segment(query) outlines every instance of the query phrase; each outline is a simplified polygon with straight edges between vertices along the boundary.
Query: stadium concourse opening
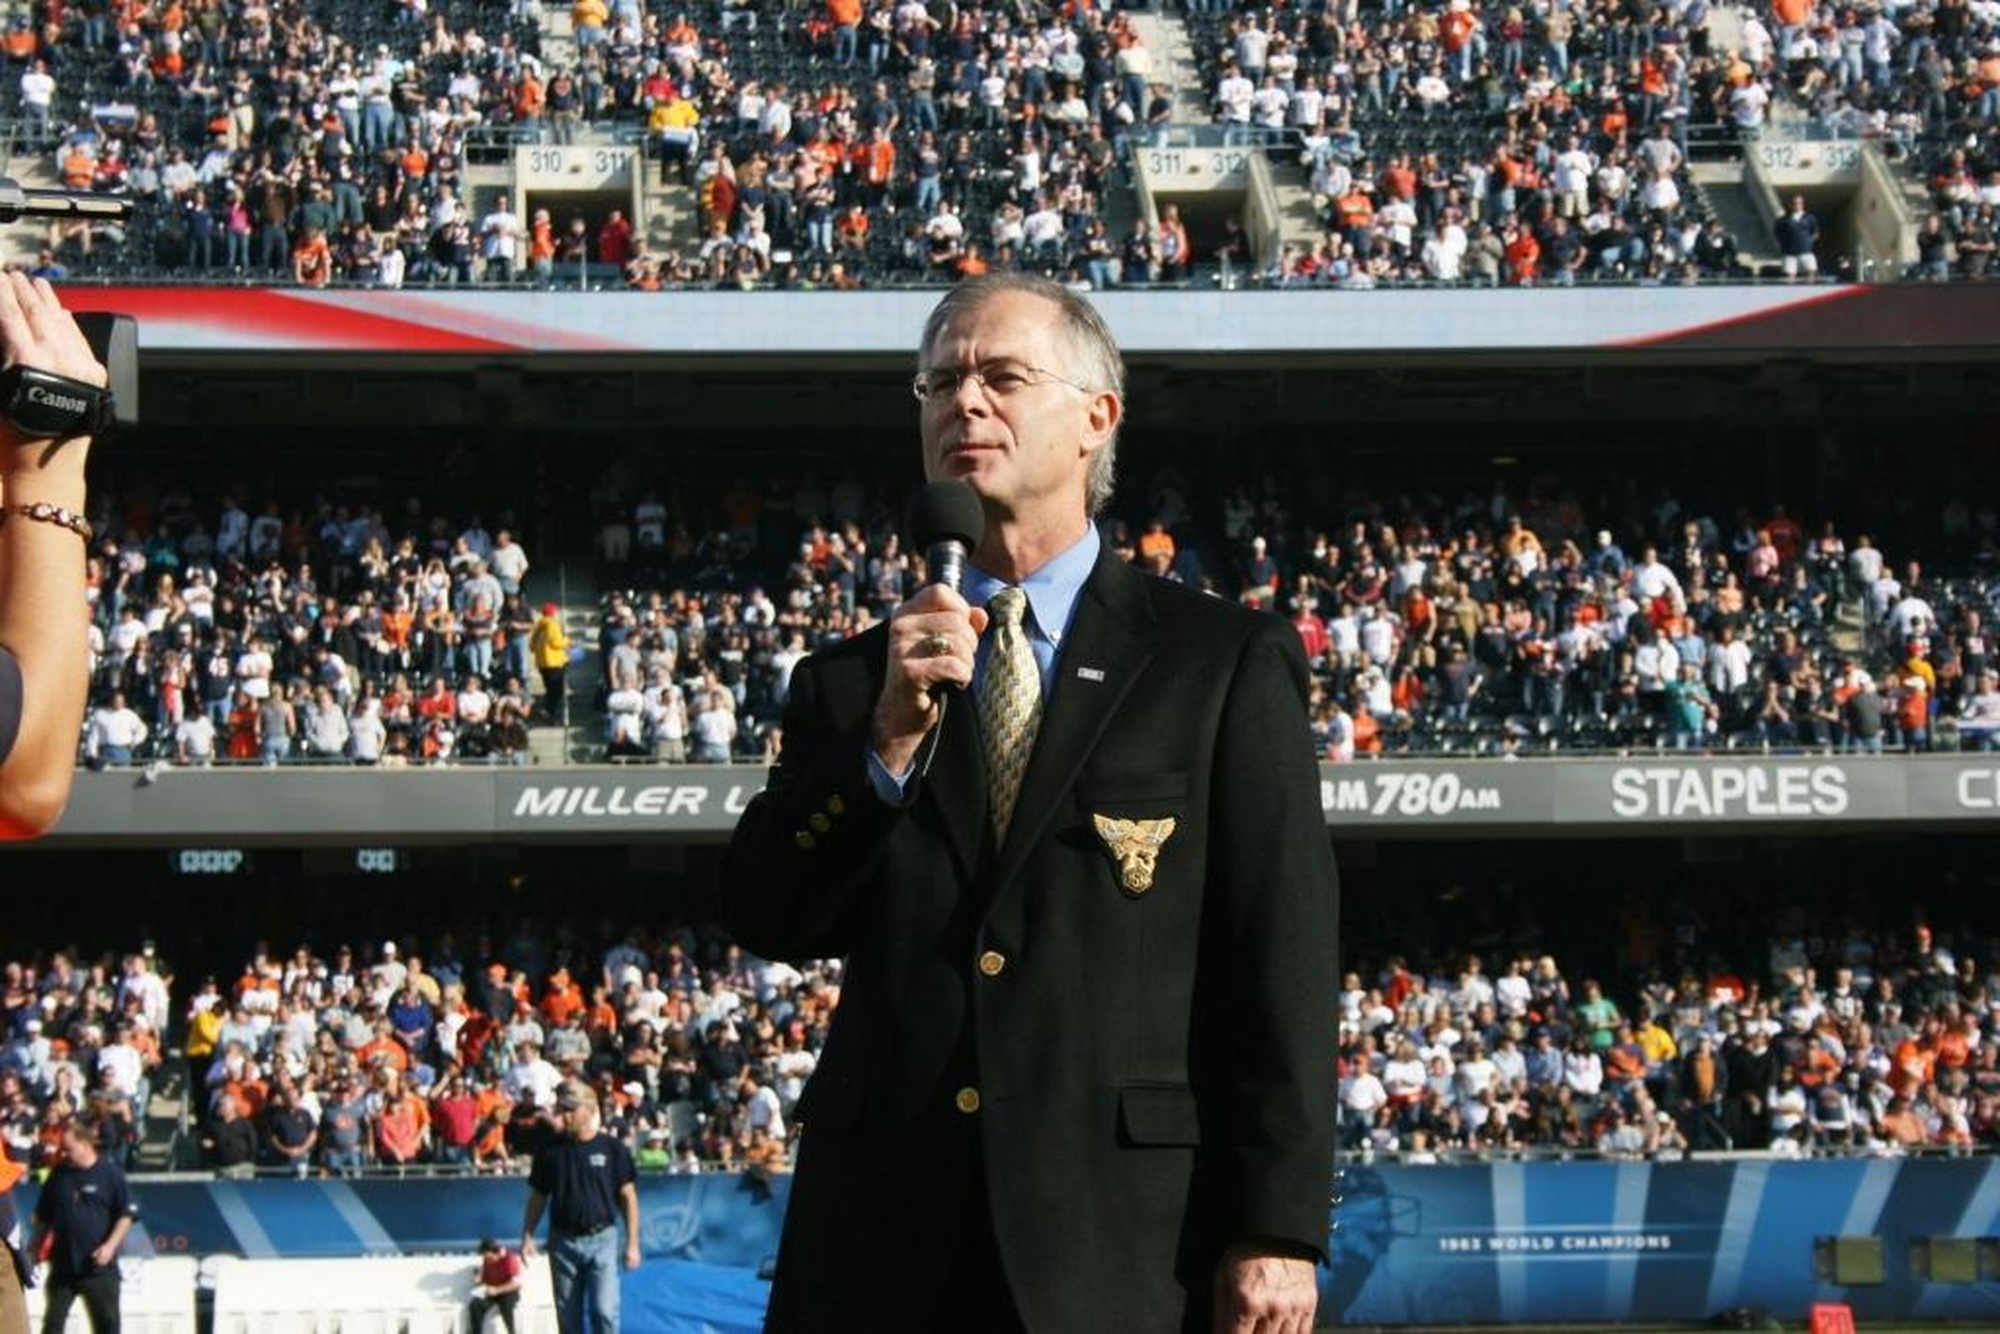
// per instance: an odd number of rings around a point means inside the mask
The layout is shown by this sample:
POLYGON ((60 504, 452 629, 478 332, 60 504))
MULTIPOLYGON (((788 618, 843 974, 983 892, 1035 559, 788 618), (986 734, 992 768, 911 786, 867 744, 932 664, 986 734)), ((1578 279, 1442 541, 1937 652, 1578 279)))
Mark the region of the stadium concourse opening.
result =
MULTIPOLYGON (((1165 472, 1208 501, 1268 479, 1329 515, 1408 494, 1615 497, 1647 511, 1667 493, 1726 518, 1774 502, 1882 530, 1902 522, 1918 536, 1935 527, 1933 497, 1961 493, 2000 468, 1987 366, 1945 357, 1830 360, 1634 352, 1618 355, 1485 356, 1132 358, 1115 514, 1141 526, 1165 472), (1924 449, 1921 475, 1908 473, 1911 447, 1924 449)), ((103 483, 124 500, 148 501, 192 477, 226 480, 242 503, 267 496, 310 513, 315 502, 390 505, 444 491, 455 509, 516 514, 540 557, 590 558, 606 498, 657 492, 700 533, 737 492, 857 482, 886 503, 908 491, 916 464, 915 417, 907 386, 913 360, 852 359, 831 354, 754 362, 647 359, 611 364, 584 356, 513 361, 442 360, 415 371, 398 362, 154 359, 142 376, 148 428, 107 458, 103 483)), ((788 526, 765 554, 780 560, 798 534, 788 526)), ((770 506, 772 523, 804 524, 807 518, 770 506)))
MULTIPOLYGON (((1772 960, 1799 949, 1827 986, 1837 966, 1896 955, 1923 925, 1984 983, 2000 957, 2000 874, 1987 836, 1935 833, 1821 837, 1803 831, 1793 838, 1334 842, 1342 869, 1342 969, 1372 985, 1398 961, 1413 972, 1456 977, 1474 953, 1494 977, 1519 956, 1553 956, 1573 988, 1592 977, 1630 1014, 1643 991, 1728 970, 1772 1000, 1789 993, 1772 960)), ((719 847, 208 847, 9 852, 8 881, 16 886, 90 884, 88 914, 62 894, 16 896, 3 961, 44 961, 58 949, 80 962, 116 956, 150 942, 173 975, 177 1008, 207 974, 229 987, 259 954, 286 960, 301 946, 329 961, 344 944, 362 961, 388 940, 432 960, 447 952, 468 970, 497 961, 528 970, 537 988, 550 969, 565 966, 588 987, 599 983, 603 954, 629 932, 653 946, 695 932, 708 950, 723 943, 704 925, 719 882, 719 847)))

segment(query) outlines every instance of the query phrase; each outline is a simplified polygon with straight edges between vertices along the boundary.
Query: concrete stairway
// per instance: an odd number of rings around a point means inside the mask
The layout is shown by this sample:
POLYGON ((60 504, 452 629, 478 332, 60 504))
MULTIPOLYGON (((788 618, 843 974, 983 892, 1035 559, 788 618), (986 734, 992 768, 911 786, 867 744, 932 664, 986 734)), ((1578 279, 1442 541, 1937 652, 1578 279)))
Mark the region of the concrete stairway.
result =
POLYGON ((649 159, 638 163, 638 169, 644 173, 639 218, 635 220, 635 227, 646 251, 657 255, 673 249, 690 256, 699 243, 699 211, 693 190, 676 182, 661 184, 657 163, 649 159))
MULTIPOLYGON (((1180 124, 1206 124, 1211 120, 1204 73, 1199 67, 1184 17, 1177 13, 1143 11, 1130 14, 1133 28, 1152 57, 1152 81, 1164 84, 1172 91, 1174 102, 1174 121, 1180 124)), ((1135 108, 1142 116, 1145 108, 1135 108)))
POLYGON ((1724 227, 1737 241, 1739 258, 1754 271, 1760 265, 1777 263, 1777 252, 1769 224, 1750 196, 1742 161, 1733 161, 1691 163, 1689 173, 1693 187, 1710 213, 1721 219, 1724 227))

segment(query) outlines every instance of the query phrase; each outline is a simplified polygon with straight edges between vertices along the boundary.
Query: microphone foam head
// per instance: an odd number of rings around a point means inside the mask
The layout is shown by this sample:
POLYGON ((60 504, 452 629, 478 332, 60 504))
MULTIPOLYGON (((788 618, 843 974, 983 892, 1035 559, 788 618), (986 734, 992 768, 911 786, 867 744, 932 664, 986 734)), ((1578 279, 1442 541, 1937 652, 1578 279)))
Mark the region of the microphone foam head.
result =
POLYGON ((978 496, 969 485, 961 481, 939 481, 930 483, 917 494, 909 510, 907 528, 919 550, 926 549, 940 542, 954 540, 962 542, 968 551, 977 548, 984 534, 985 514, 978 496))

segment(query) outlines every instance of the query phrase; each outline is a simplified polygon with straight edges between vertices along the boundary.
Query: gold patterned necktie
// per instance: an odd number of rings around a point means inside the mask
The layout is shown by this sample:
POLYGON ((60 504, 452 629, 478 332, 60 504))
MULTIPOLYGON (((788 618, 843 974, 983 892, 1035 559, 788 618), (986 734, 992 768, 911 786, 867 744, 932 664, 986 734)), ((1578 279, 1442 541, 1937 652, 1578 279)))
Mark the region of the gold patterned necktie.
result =
POLYGON ((1042 705, 1040 674, 1023 622, 1027 599, 1023 589, 1012 585, 996 592, 986 605, 992 621, 992 640, 979 691, 978 707, 996 846, 1004 844, 1039 723, 1042 705))

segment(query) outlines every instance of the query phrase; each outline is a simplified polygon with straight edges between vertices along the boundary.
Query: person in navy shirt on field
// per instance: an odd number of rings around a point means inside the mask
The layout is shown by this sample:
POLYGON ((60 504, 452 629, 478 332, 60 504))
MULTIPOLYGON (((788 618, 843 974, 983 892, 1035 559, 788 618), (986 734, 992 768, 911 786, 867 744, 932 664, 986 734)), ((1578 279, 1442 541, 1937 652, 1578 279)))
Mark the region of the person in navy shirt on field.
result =
POLYGON ((562 1334, 583 1334, 586 1299, 594 1334, 615 1334, 619 1327, 620 1299, 617 1225, 622 1214, 625 1234, 623 1267, 635 1270, 640 1264, 639 1223, 635 1164, 625 1144, 602 1130, 597 1096, 587 1084, 572 1080, 564 1085, 556 1102, 561 1134, 535 1155, 523 1224, 521 1255, 529 1259, 536 1253, 534 1234, 545 1210, 549 1213, 549 1250, 558 1321, 562 1334))
POLYGON ((123 1171, 100 1151, 97 1117, 81 1113, 65 1123, 61 1138, 62 1160, 42 1188, 34 1210, 35 1232, 29 1254, 39 1254, 45 1237, 51 1239, 43 1334, 61 1334, 73 1303, 80 1297, 86 1308, 93 1334, 116 1334, 120 1327, 120 1276, 116 1257, 138 1213, 123 1171))

